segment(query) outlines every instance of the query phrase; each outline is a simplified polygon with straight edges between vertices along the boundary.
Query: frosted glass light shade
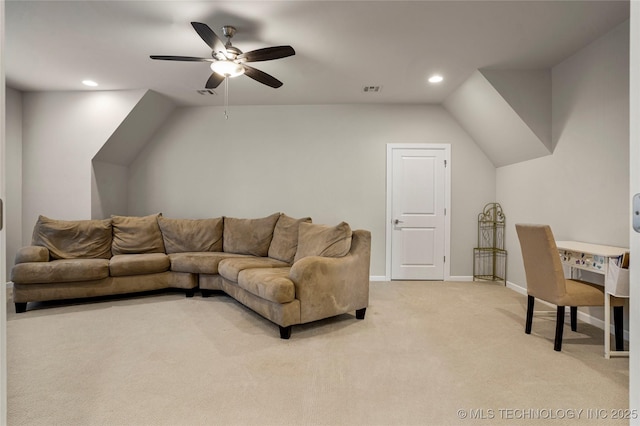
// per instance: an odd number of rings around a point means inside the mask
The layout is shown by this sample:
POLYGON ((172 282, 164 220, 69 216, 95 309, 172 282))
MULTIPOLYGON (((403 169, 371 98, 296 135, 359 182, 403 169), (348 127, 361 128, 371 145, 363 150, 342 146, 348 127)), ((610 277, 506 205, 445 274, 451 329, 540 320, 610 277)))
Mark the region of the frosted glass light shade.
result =
POLYGON ((224 60, 220 60, 212 63, 211 65, 211 69, 218 74, 225 77, 235 77, 244 74, 244 67, 240 64, 236 63, 232 61, 224 60))

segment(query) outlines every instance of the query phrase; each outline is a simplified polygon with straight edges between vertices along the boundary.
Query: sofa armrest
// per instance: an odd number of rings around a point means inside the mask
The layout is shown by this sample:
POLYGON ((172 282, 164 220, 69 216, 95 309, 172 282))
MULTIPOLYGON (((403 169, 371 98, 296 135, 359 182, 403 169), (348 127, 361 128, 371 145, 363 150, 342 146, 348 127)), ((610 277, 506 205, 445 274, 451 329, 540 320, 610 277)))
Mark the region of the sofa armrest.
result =
POLYGON ((368 231, 358 230, 353 233, 351 250, 346 256, 337 258, 314 256, 306 257, 295 262, 291 268, 289 277, 295 285, 296 297, 300 302, 301 316, 301 323, 313 321, 368 307, 369 291, 370 247, 371 237, 368 231))
POLYGON ((32 262, 48 262, 50 257, 49 251, 46 247, 38 246, 27 246, 19 249, 15 257, 15 264, 25 263, 32 262))

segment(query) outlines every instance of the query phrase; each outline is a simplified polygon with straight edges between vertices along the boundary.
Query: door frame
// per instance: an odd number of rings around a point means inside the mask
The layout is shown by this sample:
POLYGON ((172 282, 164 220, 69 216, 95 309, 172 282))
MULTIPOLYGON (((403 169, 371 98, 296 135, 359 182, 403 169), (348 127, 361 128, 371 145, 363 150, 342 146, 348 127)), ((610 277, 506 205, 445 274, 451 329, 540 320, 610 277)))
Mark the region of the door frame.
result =
MULTIPOLYGON (((632 226, 629 226, 630 240, 630 287, 629 310, 630 314, 629 323, 629 409, 636 414, 640 408, 640 289, 640 235, 634 231, 632 226)), ((637 159, 640 154, 640 124, 636 118, 640 112, 640 79, 638 75, 640 68, 640 43, 637 38, 640 34, 640 3, 632 1, 630 5, 630 69, 629 73, 630 119, 630 189, 629 200, 632 200, 635 193, 640 193, 640 164, 637 159)), ((630 419, 629 425, 640 425, 640 418, 630 419)), ((633 217, 633 209, 630 216, 633 217)))
POLYGON ((391 281, 391 242, 393 226, 392 209, 392 193, 393 149, 439 150, 443 150, 446 163, 444 180, 445 204, 446 213, 445 217, 444 232, 445 245, 444 250, 445 255, 444 272, 444 281, 449 280, 451 275, 450 230, 451 206, 451 144, 419 143, 387 143, 386 148, 386 205, 385 228, 385 281, 391 281))
MULTIPOLYGON (((0 232, 0 334, 0 424, 7 425, 7 360, 6 319, 6 295, 7 291, 6 260, 6 206, 0 206, 0 208, 4 208, 3 219, 4 223, 0 232)), ((5 8, 5 1, 0 1, 0 197, 5 200, 6 185, 5 164, 5 135, 6 131, 5 120, 5 108, 6 90, 4 64, 4 57, 5 35, 4 30, 5 8)))

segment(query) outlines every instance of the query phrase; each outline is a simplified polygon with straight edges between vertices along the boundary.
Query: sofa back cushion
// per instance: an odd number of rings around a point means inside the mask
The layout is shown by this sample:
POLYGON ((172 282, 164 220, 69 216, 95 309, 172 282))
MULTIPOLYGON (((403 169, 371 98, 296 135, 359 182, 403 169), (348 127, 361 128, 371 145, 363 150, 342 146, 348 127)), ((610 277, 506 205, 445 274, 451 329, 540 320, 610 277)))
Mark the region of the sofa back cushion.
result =
POLYGON ((293 262, 297 250, 298 242, 298 229, 301 222, 311 223, 311 217, 306 217, 298 219, 290 217, 283 213, 280 216, 275 226, 272 241, 267 255, 271 258, 283 261, 289 263, 293 262))
POLYGON ((128 254, 159 253, 164 253, 164 245, 157 219, 161 214, 155 214, 141 217, 131 216, 120 216, 112 215, 113 236, 112 249, 113 255, 128 254))
POLYGON ((32 245, 45 247, 49 250, 51 259, 96 258, 107 259, 111 258, 112 232, 111 219, 97 220, 78 220, 70 221, 53 219, 40 215, 35 225, 32 237, 32 245))
POLYGON ((345 221, 335 226, 306 223, 302 222, 299 226, 298 248, 295 255, 294 262, 308 256, 339 257, 347 255, 350 251, 352 236, 352 231, 350 227, 345 221))
POLYGON ((267 217, 256 219, 244 219, 224 217, 223 248, 224 252, 253 255, 263 257, 267 256, 272 239, 276 223, 281 213, 275 213, 267 217))
POLYGON ((161 231, 166 254, 189 252, 221 252, 223 244, 223 218, 199 219, 172 219, 159 216, 157 219, 161 231))

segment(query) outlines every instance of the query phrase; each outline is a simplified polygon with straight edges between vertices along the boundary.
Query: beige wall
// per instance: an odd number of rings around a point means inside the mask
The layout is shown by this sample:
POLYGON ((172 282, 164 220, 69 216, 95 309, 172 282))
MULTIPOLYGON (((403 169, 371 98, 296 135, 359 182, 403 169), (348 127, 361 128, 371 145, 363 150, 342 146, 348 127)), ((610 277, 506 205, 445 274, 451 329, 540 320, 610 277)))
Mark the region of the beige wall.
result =
POLYGON ((133 91, 61 92, 32 92, 23 94, 22 186, 23 206, 22 243, 28 245, 34 225, 39 214, 61 219, 91 219, 91 205, 92 171, 91 160, 129 113, 144 94, 144 90, 133 91))
POLYGON ((212 217, 217 216, 258 217, 281 211, 295 217, 311 216, 316 223, 336 224, 344 219, 353 227, 372 230, 372 276, 385 275, 386 143, 447 143, 452 145, 452 196, 451 273, 455 276, 470 276, 472 272, 472 249, 476 242, 476 216, 483 206, 495 198, 495 168, 470 138, 441 106, 409 105, 326 105, 322 106, 275 106, 231 107, 229 120, 225 120, 222 107, 178 108, 131 165, 129 172, 129 212, 138 215, 160 212, 169 217, 212 217))
MULTIPOLYGON (((37 215, 42 214, 61 219, 85 219, 106 208, 124 214, 145 214, 157 211, 176 217, 209 217, 223 215, 255 217, 281 211, 293 216, 312 216, 317 223, 336 223, 345 219, 355 227, 373 231, 372 276, 384 276, 386 143, 448 143, 452 145, 452 197, 451 272, 452 276, 469 277, 472 272, 471 253, 476 241, 475 217, 485 204, 495 199, 495 169, 471 139, 441 106, 397 105, 378 106, 352 105, 255 107, 230 107, 230 119, 225 121, 221 107, 178 108, 168 118, 129 167, 119 166, 118 180, 111 179, 101 187, 107 197, 96 208, 91 159, 131 110, 144 92, 31 93, 22 95, 24 111, 21 245, 28 244, 37 215), (110 197, 112 193, 129 194, 126 202, 110 197)), ((16 254, 12 249, 6 256, 12 258, 16 254)))
MULTIPOLYGON (((526 287, 520 248, 514 228, 514 223, 545 223, 551 225, 557 240, 574 240, 629 247, 629 203, 629 27, 627 22, 556 66, 552 71, 552 104, 554 153, 549 156, 497 169, 496 189, 498 201, 502 204, 508 221, 507 238, 509 281, 518 286, 526 287)), ((601 317, 601 311, 595 310, 597 316, 601 317)))

